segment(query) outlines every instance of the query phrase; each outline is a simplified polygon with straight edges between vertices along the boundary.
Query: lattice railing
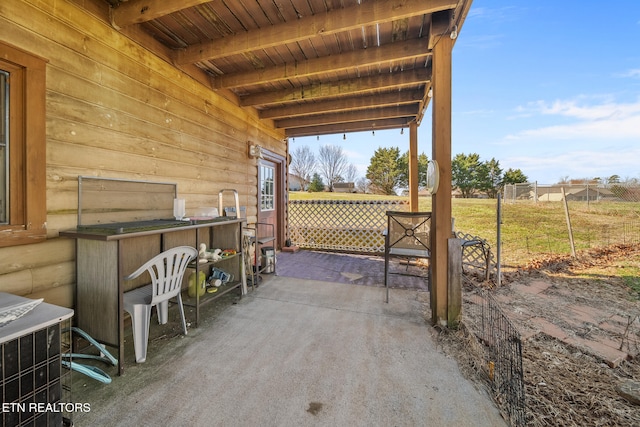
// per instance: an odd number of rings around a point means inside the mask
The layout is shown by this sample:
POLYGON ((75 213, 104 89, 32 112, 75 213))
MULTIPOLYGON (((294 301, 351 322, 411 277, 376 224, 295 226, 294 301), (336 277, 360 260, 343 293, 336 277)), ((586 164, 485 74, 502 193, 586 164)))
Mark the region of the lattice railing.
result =
POLYGON ((293 245, 304 248, 354 252, 372 252, 377 253, 384 252, 384 237, 382 233, 387 224, 386 212, 390 210, 408 210, 408 203, 404 201, 350 201, 311 200, 307 201, 289 201, 289 237, 293 245))
POLYGON ((488 240, 462 232, 455 232, 455 237, 459 238, 463 240, 462 250, 463 272, 469 274, 476 276, 484 280, 488 280, 495 271, 496 265, 488 240))

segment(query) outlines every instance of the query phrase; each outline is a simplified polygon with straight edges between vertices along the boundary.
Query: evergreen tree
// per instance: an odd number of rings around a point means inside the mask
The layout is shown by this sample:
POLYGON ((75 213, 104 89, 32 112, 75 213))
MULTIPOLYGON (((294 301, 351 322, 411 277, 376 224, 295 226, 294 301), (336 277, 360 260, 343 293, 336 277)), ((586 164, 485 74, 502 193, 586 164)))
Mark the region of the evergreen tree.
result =
POLYGON ((486 193, 489 198, 496 198, 503 185, 503 179, 502 170, 499 165, 499 162, 493 158, 490 161, 484 162, 479 170, 479 187, 478 189, 486 193))
POLYGON ((460 190, 463 198, 469 198, 477 190, 481 189, 481 179, 483 174, 486 174, 486 167, 480 161, 480 156, 476 152, 468 155, 464 154, 457 154, 452 161, 452 185, 460 190))
POLYGON ((324 191, 324 185, 323 181, 321 177, 318 173, 314 173, 313 177, 308 187, 308 191, 311 192, 319 192, 324 191))
MULTIPOLYGON (((400 174, 400 179, 399 179, 401 187, 408 187, 409 183, 409 150, 400 158, 399 164, 400 174)), ((418 186, 422 187, 426 186, 428 161, 428 156, 424 153, 418 154, 418 186)))
POLYGON ((528 182, 528 177, 519 169, 514 169, 510 168, 504 173, 503 180, 503 184, 515 184, 524 183, 528 182))
POLYGON ((399 167, 400 159, 399 148, 395 147, 387 148, 380 147, 375 151, 367 170, 366 177, 370 182, 372 187, 379 193, 389 195, 396 195, 395 190, 400 184, 400 172, 399 167))

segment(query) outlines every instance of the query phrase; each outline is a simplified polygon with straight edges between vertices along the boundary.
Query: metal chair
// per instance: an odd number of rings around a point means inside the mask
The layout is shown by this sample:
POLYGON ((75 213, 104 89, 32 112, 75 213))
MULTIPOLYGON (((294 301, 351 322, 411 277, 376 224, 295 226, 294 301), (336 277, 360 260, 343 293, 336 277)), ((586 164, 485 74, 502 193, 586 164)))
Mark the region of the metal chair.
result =
POLYGON ((389 262, 392 257, 411 258, 430 258, 430 238, 431 212, 409 212, 387 211, 387 228, 385 236, 385 276, 386 302, 389 303, 389 262))
POLYGON ((124 278, 124 280, 131 280, 136 278, 147 271, 151 278, 151 284, 134 289, 124 293, 123 298, 124 310, 131 314, 135 355, 137 363, 143 363, 146 359, 151 312, 152 307, 156 306, 159 324, 165 324, 168 320, 168 300, 176 296, 181 316, 184 334, 187 334, 186 323, 181 295, 181 288, 184 275, 189 262, 198 257, 198 252, 195 248, 187 246, 180 246, 165 251, 155 256, 140 267, 134 272, 124 278))

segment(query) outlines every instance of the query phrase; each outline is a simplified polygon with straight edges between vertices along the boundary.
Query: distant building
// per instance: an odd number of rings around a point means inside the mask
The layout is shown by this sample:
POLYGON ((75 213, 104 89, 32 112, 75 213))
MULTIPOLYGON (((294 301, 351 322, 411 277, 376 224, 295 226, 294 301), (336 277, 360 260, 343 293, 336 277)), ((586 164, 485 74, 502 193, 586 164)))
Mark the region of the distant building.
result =
POLYGON ((335 183, 333 187, 334 188, 334 192, 341 193, 355 193, 356 191, 354 182, 343 182, 341 183, 335 183))
POLYGON ((288 190, 291 191, 301 191, 305 189, 304 181, 302 178, 297 175, 289 173, 288 176, 288 190))
POLYGON ((575 191, 571 191, 566 192, 566 196, 567 200, 582 201, 590 201, 613 200, 619 200, 612 192, 611 190, 605 188, 591 187, 586 188, 582 188, 575 191))
MULTIPOLYGON (((566 200, 571 201, 591 201, 614 200, 620 200, 609 189, 597 187, 596 186, 590 187, 581 186, 579 187, 574 187, 566 186, 565 189, 566 200)), ((538 186, 537 189, 538 194, 537 201, 563 201, 562 190, 563 186, 554 186, 546 187, 538 186)))

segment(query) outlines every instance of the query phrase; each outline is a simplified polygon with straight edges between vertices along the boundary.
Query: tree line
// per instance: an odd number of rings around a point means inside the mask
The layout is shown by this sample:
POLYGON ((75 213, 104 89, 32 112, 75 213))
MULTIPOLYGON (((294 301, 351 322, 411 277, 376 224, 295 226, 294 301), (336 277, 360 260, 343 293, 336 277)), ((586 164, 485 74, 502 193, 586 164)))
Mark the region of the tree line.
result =
MULTIPOLYGON (((398 147, 378 148, 371 158, 365 177, 357 177, 357 170, 353 164, 349 163, 346 155, 340 146, 325 145, 320 147, 318 157, 307 146, 299 147, 292 153, 290 172, 300 178, 303 190, 312 191, 333 191, 336 183, 345 182, 354 182, 357 192, 394 195, 400 190, 408 187, 409 173, 409 152, 401 153, 398 147)), ((463 198, 473 197, 483 194, 490 198, 495 198, 505 184, 514 184, 527 182, 528 178, 520 169, 508 169, 504 172, 495 158, 482 162, 478 153, 470 154, 457 154, 452 160, 452 186, 458 190, 463 198)), ((426 187, 428 159, 426 153, 419 153, 418 158, 418 187, 426 187)))

